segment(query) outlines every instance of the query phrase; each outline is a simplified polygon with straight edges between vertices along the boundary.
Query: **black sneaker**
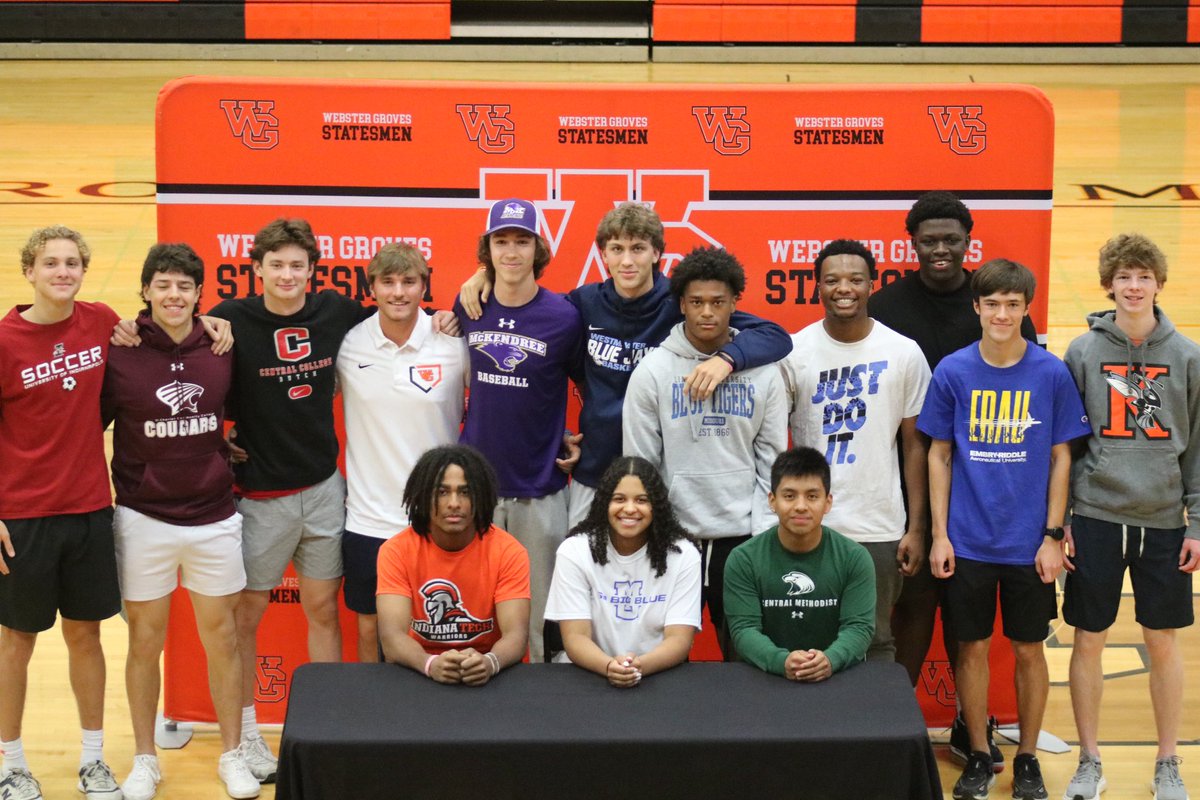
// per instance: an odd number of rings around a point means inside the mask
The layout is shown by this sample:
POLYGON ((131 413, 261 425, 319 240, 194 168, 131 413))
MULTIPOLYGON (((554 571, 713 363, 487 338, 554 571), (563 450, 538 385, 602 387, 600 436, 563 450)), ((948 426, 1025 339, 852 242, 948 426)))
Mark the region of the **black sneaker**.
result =
POLYGON ((1004 770, 1004 764, 1005 760, 1002 752, 995 741, 994 735, 995 729, 999 726, 995 717, 989 717, 987 728, 987 740, 993 764, 993 772, 998 774, 1004 770))
POLYGON ((989 755, 983 752, 976 751, 969 753, 964 770, 954 786, 952 795, 955 800, 986 800, 990 788, 996 781, 989 755))
POLYGON ((1048 797, 1041 772, 1039 763, 1035 755, 1023 753, 1018 753, 1014 759, 1013 782, 1012 797, 1016 800, 1044 800, 1048 797))
MULTIPOLYGON (((965 765, 968 759, 968 755, 971 751, 970 738, 961 714, 957 714, 951 726, 949 743, 952 760, 965 765)), ((992 769, 995 774, 1004 771, 1004 755, 994 741, 994 733, 997 723, 995 717, 989 717, 987 731, 987 740, 992 761, 992 769)))

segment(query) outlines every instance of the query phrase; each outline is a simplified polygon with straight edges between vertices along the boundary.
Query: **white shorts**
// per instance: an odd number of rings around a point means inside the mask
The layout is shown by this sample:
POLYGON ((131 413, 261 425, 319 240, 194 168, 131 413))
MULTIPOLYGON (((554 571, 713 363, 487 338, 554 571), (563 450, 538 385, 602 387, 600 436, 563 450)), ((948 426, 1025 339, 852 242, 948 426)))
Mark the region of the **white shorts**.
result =
POLYGON ((133 601, 151 601, 170 595, 180 583, 187 589, 200 595, 216 597, 237 593, 245 587, 246 580, 242 552, 242 516, 238 513, 216 523, 194 526, 183 526, 165 523, 118 504, 114 519, 114 538, 122 599, 133 601))

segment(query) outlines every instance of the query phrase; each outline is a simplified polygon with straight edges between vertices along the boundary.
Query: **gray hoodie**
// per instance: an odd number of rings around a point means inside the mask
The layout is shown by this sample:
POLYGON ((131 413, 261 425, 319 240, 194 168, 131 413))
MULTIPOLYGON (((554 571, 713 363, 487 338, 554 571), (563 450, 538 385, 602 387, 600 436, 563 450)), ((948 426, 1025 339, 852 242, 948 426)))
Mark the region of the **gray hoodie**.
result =
POLYGON ((1090 330, 1072 341, 1064 358, 1082 395, 1093 432, 1087 443, 1087 451, 1072 467, 1073 512, 1109 522, 1163 529, 1180 528, 1184 523, 1184 507, 1188 510, 1187 538, 1200 539, 1200 346, 1179 333, 1159 307, 1155 307, 1157 326, 1146 340, 1137 346, 1116 325, 1114 310, 1088 315, 1090 330))
POLYGON ((711 357, 697 349, 687 340, 682 322, 674 327, 662 345, 643 358, 630 377, 623 408, 623 454, 642 456, 659 469, 669 489, 671 503, 685 529, 701 539, 727 538, 761 532, 776 521, 767 503, 771 466, 787 442, 787 396, 777 364, 732 373, 703 403, 687 400, 683 381, 698 363, 711 357))

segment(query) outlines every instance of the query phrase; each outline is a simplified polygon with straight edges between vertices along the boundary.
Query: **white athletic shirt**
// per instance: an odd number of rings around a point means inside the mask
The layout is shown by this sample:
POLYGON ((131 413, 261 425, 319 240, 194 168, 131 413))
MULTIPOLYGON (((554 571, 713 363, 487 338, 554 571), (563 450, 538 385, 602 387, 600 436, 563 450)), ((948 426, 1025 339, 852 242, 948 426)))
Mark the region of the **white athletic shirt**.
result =
POLYGON ((876 321, 867 337, 853 344, 836 341, 827 334, 820 320, 793 334, 793 352, 781 362, 790 397, 789 423, 793 444, 811 446, 824 454, 831 467, 833 504, 823 523, 859 543, 895 541, 903 535, 907 523, 900 485, 897 436, 902 419, 919 415, 931 377, 927 361, 916 343, 876 321))
MULTIPOLYGON (((689 542, 678 542, 681 552, 668 552, 666 572, 656 578, 645 546, 630 556, 619 555, 609 542, 607 565, 597 565, 592 558, 586 535, 569 536, 559 547, 544 617, 554 620, 591 620, 592 640, 608 655, 631 652, 642 656, 662 643, 664 627, 668 625, 689 625, 699 630, 701 626, 700 554, 689 542)), ((564 652, 557 660, 568 661, 564 652)))
POLYGON ((469 374, 467 350, 463 339, 433 332, 431 318, 421 311, 409 340, 399 347, 383 334, 377 313, 347 332, 337 357, 337 373, 343 397, 346 430, 347 504, 346 530, 378 538, 390 538, 410 525, 402 503, 403 488, 416 461, 429 448, 457 443, 464 409, 464 386, 469 374))

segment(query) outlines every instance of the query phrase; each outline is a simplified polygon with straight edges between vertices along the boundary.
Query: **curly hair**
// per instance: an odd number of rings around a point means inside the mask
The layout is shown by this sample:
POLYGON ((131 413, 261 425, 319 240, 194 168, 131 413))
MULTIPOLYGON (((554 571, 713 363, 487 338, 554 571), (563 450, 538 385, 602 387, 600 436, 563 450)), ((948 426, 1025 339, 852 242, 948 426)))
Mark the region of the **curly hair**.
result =
POLYGON ((973 227, 973 218, 968 208, 958 197, 950 192, 938 190, 924 193, 917 199, 906 216, 905 224, 908 234, 915 236, 920 223, 933 219, 950 219, 959 221, 969 236, 973 227))
POLYGON ((189 244, 183 243, 157 243, 150 248, 145 259, 141 274, 141 289, 138 295, 139 300, 143 300, 149 309, 151 304, 145 300, 144 293, 159 273, 177 273, 191 279, 197 288, 202 286, 204 279, 204 262, 189 244))
POLYGON ((80 233, 63 225, 54 225, 34 230, 20 252, 22 275, 33 267, 38 255, 45 247, 50 240, 63 239, 74 242, 77 246, 84 271, 86 271, 90 263, 91 255, 90 248, 80 233))
POLYGON ((1101 285, 1108 293, 1108 299, 1115 299, 1111 290, 1113 278, 1117 270, 1121 268, 1150 270, 1154 274, 1156 282, 1161 285, 1167 281, 1167 259, 1163 252, 1152 240, 1140 233, 1124 233, 1113 237, 1106 242, 1099 252, 1099 273, 1101 285))
POLYGON ((476 533, 481 536, 491 527, 497 502, 497 482, 493 469, 480 452, 467 445, 450 445, 430 449, 421 456, 410 474, 403 491, 402 502, 410 518, 410 527, 421 536, 428 539, 435 503, 435 495, 449 465, 456 465, 462 468, 470 494, 473 526, 476 533))
POLYGON ((695 540, 681 525, 670 504, 667 488, 657 470, 645 459, 633 455, 615 458, 601 478, 586 518, 569 532, 568 536, 587 535, 594 563, 605 565, 608 559, 607 551, 612 533, 609 521, 609 506, 618 484, 626 475, 640 478, 651 506, 652 518, 647 531, 647 552, 656 576, 661 576, 666 572, 668 552, 681 552, 678 542, 687 542, 696 547, 695 540))
POLYGON ((691 281, 715 281, 725 283, 735 297, 740 297, 745 289, 746 280, 743 266, 733 254, 723 248, 715 247, 697 247, 690 252, 672 269, 670 277, 670 289, 672 296, 677 302, 683 298, 691 281))
POLYGON ((827 258, 838 255, 849 255, 861 257, 868 267, 868 274, 873 280, 876 275, 876 259, 870 251, 861 241, 848 239, 837 239, 826 244, 818 254, 814 262, 815 279, 819 281, 821 277, 822 265, 827 258))

